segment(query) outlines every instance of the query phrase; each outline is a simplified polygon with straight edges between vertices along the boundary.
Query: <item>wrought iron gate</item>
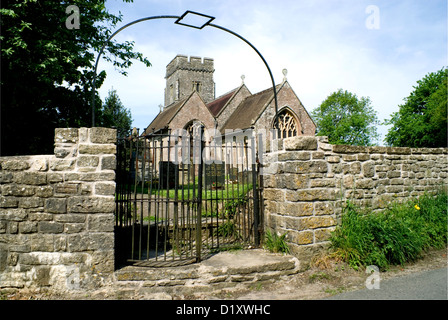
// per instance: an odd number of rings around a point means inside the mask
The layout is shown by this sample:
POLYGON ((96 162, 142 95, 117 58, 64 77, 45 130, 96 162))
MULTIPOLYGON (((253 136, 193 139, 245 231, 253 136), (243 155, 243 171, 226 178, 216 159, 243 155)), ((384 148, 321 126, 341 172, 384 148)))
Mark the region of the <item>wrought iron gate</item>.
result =
POLYGON ((246 135, 242 139, 233 137, 218 140, 205 136, 203 126, 188 131, 154 133, 147 135, 132 134, 117 140, 116 199, 116 260, 123 263, 145 266, 175 266, 201 261, 204 257, 218 250, 238 247, 259 246, 262 222, 260 187, 262 183, 259 172, 255 142, 254 138, 246 135))

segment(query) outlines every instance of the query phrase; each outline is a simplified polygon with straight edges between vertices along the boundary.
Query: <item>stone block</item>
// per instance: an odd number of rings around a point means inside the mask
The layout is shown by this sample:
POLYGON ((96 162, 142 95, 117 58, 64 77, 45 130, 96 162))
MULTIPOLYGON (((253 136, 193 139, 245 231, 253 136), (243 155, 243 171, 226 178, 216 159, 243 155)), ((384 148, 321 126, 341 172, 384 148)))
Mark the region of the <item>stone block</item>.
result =
POLYGON ((310 202, 281 202, 278 204, 280 209, 281 214, 285 215, 298 217, 305 216, 309 216, 313 214, 313 204, 310 202))
POLYGON ((88 220, 88 230, 92 232, 113 232, 114 230, 115 220, 114 216, 109 214, 107 215, 96 214, 94 215, 89 215, 88 220))
POLYGON ((13 221, 24 221, 28 216, 28 215, 25 209, 19 208, 12 208, 14 209, 6 208, 8 209, 4 209, 0 210, 0 220, 13 221))
POLYGON ((114 156, 103 156, 101 160, 101 170, 115 170, 116 168, 116 157, 114 156))
POLYGON ((278 161, 300 160, 304 161, 306 160, 310 160, 311 156, 310 152, 289 151, 288 151, 284 152, 278 153, 278 161))
POLYGON ((387 147, 386 150, 387 154, 401 154, 406 155, 411 154, 411 148, 405 147, 387 147))
POLYGON ((67 211, 70 213, 110 213, 114 212, 115 204, 114 197, 99 197, 79 196, 75 196, 67 199, 67 211))
POLYGON ((314 240, 314 236, 313 231, 309 231, 293 232, 289 231, 288 234, 287 238, 289 242, 292 242, 299 245, 303 245, 312 244, 314 240))
POLYGON ((337 189, 332 189, 327 188, 323 189, 305 189, 294 191, 286 190, 285 197, 286 201, 304 201, 327 200, 335 200, 339 193, 337 189))
POLYGON ((312 136, 295 136, 297 137, 293 137, 285 138, 283 141, 284 149, 287 150, 317 150, 317 138, 312 136))
POLYGON ((339 163, 340 161, 340 156, 329 156, 327 159, 328 162, 331 163, 339 163))
POLYGON ((375 173, 375 165, 373 161, 369 161, 367 162, 362 164, 362 173, 364 177, 369 178, 374 177, 375 173))
POLYGON ((73 143, 73 144, 78 142, 78 129, 76 128, 56 128, 55 131, 55 143, 65 143, 63 144, 69 143, 73 143))
POLYGON ((54 171, 66 171, 73 170, 75 166, 75 160, 73 159, 60 159, 56 158, 50 160, 50 169, 54 171))
POLYGON ((315 173, 324 173, 328 171, 328 165, 326 161, 318 160, 314 161, 291 161, 280 164, 281 167, 284 173, 296 173, 300 174, 315 173))
POLYGON ((315 242, 317 243, 322 242, 329 241, 329 240, 331 236, 331 232, 334 231, 335 227, 332 227, 328 228, 318 229, 314 231, 315 242))
POLYGON ((36 171, 47 171, 48 169, 48 159, 46 158, 34 158, 31 165, 31 170, 36 171))
POLYGON ((314 213, 316 216, 319 215, 330 215, 334 213, 334 206, 332 203, 326 202, 316 202, 314 205, 314 213))
POLYGON ((97 167, 99 163, 99 159, 98 156, 79 156, 77 159, 77 166, 80 167, 97 167))
POLYGON ((329 216, 314 216, 312 217, 307 217, 301 218, 301 221, 303 225, 304 229, 315 229, 320 228, 331 227, 336 226, 336 221, 333 217, 329 216))
POLYGON ((280 189, 266 189, 263 191, 263 195, 264 199, 269 200, 280 201, 284 201, 285 198, 284 191, 280 189))
POLYGON ((21 234, 36 233, 37 231, 37 222, 28 221, 24 221, 19 223, 19 231, 21 234))
POLYGON ((7 157, 3 159, 0 159, 0 165, 2 170, 11 171, 19 171, 26 170, 30 168, 30 165, 28 161, 28 157, 7 157))
POLYGON ((109 195, 113 196, 115 193, 115 183, 111 182, 105 182, 107 183, 100 182, 96 182, 94 187, 96 196, 97 195, 109 195))
POLYGON ((64 225, 61 223, 54 222, 50 221, 43 221, 39 222, 39 232, 42 233, 48 233, 55 234, 62 233, 64 230, 64 225))
POLYGON ((19 183, 17 184, 34 185, 45 185, 47 182, 47 175, 46 173, 34 172, 19 172, 14 175, 14 182, 19 183))
POLYGON ((54 191, 52 186, 46 185, 48 186, 42 186, 36 187, 35 191, 35 195, 39 197, 46 198, 50 197, 52 196, 54 191))
POLYGON ((67 211, 67 199, 63 198, 50 198, 45 200, 45 212, 52 213, 66 213, 67 211))
POLYGON ((54 150, 54 154, 56 158, 64 158, 68 156, 71 152, 71 148, 55 147, 54 150))
POLYGON ((103 154, 115 154, 116 152, 116 146, 112 144, 79 144, 79 153, 82 154, 90 154, 94 155, 103 154))
POLYGON ((74 195, 78 194, 79 190, 79 187, 80 183, 62 183, 54 185, 54 189, 55 193, 60 194, 65 194, 74 195))
POLYGON ((383 154, 387 152, 387 147, 373 146, 369 147, 368 146, 368 150, 369 154, 383 154))
POLYGON ((19 199, 19 207, 24 208, 35 208, 43 206, 43 201, 41 198, 37 197, 22 197, 20 198, 19 199))
POLYGON ((0 195, 0 208, 11 208, 18 207, 19 198, 18 198, 11 196, 6 196, 0 195))
POLYGON ((363 146, 359 146, 341 145, 333 145, 333 152, 338 153, 367 153, 368 149, 368 147, 363 146))
POLYGON ((9 196, 26 197, 33 196, 36 192, 36 187, 32 186, 22 185, 12 184, 2 185, 2 194, 5 196, 9 196))
POLYGON ((95 127, 89 129, 90 136, 90 140, 92 143, 107 144, 112 144, 116 142, 117 136, 116 129, 109 128, 95 127))

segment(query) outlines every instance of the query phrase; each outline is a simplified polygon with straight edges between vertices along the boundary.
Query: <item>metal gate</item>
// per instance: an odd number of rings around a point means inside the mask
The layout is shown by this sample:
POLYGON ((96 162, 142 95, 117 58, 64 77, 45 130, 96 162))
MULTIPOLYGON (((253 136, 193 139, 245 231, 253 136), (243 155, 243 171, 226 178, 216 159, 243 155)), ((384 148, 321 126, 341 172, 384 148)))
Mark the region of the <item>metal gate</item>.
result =
POLYGON ((117 146, 116 195, 116 259, 118 263, 157 267, 181 265, 200 261, 208 255, 218 251, 233 248, 255 247, 259 246, 262 223, 260 187, 263 183, 260 179, 255 140, 252 136, 236 135, 229 137, 212 137, 204 135, 204 127, 193 127, 188 130, 170 131, 141 135, 137 132, 118 139, 117 146))

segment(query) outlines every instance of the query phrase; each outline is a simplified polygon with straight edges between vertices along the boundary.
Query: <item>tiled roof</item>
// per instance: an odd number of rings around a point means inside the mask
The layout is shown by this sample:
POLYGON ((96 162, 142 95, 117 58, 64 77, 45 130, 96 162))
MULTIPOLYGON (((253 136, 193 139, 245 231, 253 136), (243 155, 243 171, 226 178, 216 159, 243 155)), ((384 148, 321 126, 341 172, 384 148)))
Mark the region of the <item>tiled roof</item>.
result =
MULTIPOLYGON (((274 98, 274 94, 272 88, 270 88, 250 96, 243 100, 242 102, 228 119, 221 129, 222 134, 227 129, 246 129, 251 127, 253 123, 259 116, 263 111, 264 107, 274 98)), ((280 84, 276 86, 277 92, 280 88, 280 84)))
POLYGON ((207 105, 208 108, 214 117, 216 117, 222 109, 234 94, 238 89, 238 88, 235 89, 229 92, 209 103, 207 105))

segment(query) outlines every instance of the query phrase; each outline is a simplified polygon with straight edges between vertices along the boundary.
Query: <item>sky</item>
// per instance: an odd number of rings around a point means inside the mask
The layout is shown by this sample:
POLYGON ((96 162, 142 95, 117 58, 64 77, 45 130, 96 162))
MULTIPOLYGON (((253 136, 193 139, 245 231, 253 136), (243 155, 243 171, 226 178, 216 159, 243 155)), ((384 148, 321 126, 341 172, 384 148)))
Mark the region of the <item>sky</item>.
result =
MULTIPOLYGON (((109 12, 123 15, 123 20, 114 31, 128 23, 141 18, 166 15, 180 16, 188 10, 215 17, 212 23, 233 31, 248 40, 263 56, 272 72, 276 84, 281 83, 284 76, 282 70, 287 69, 287 80, 309 113, 318 106, 330 95, 341 88, 361 97, 369 97, 380 121, 390 118, 412 91, 417 82, 430 72, 435 72, 448 65, 447 56, 447 0, 214 0, 136 0, 132 3, 126 3, 120 0, 108 0, 105 5, 109 12)), ((245 76, 244 82, 253 94, 273 86, 268 70, 260 57, 248 44, 233 35, 208 25, 200 30, 175 24, 175 19, 155 19, 134 24, 117 34, 114 39, 121 41, 134 41, 136 51, 142 52, 152 64, 149 69, 137 60, 128 71, 127 77, 120 74, 109 62, 100 61, 97 71, 106 70, 107 78, 99 92, 103 101, 111 88, 115 89, 125 107, 131 110, 134 127, 144 130, 156 116, 164 102, 165 74, 166 66, 177 54, 213 58, 215 68, 216 98, 241 85, 241 75, 245 76)), ((378 128, 381 138, 378 144, 382 146, 388 127, 381 124, 378 128)))

